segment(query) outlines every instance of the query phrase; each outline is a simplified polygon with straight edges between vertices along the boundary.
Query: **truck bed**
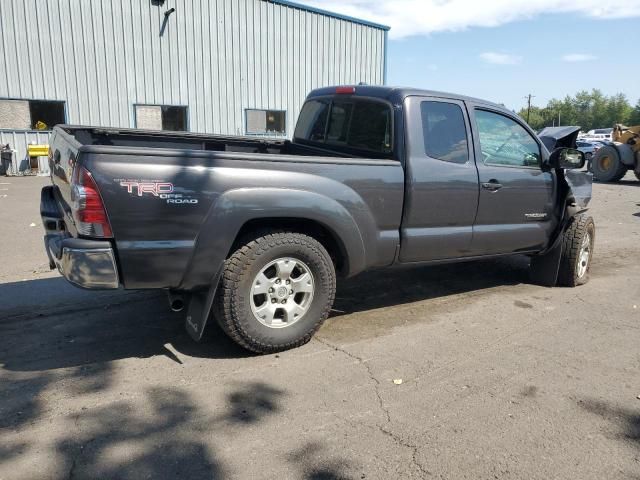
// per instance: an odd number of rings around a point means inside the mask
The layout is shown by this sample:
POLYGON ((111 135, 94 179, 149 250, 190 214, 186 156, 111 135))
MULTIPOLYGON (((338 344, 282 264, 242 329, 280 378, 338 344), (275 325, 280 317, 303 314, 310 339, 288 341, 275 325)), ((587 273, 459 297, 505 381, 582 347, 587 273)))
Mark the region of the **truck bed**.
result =
POLYGON ((258 137, 213 135, 185 132, 152 131, 133 129, 102 128, 67 126, 60 126, 60 128, 73 137, 82 145, 127 147, 140 148, 164 148, 203 151, 287 155, 336 157, 355 158, 347 153, 298 144, 285 140, 258 137))

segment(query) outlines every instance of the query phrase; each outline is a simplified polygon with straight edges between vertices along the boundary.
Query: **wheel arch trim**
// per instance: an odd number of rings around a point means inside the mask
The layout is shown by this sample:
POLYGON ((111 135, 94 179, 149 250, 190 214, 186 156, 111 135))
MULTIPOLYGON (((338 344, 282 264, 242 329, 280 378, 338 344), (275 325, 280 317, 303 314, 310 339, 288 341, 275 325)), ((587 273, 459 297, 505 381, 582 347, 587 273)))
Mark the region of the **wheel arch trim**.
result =
MULTIPOLYGON (((193 254, 181 282, 180 290, 189 290, 207 288, 229 253, 244 225, 253 221, 270 218, 301 219, 316 222, 334 234, 336 239, 344 249, 348 269, 345 273, 350 276, 366 268, 366 248, 359 224, 347 209, 337 201, 324 195, 304 190, 273 188, 240 188, 224 192, 212 206, 202 226, 195 245, 193 254)), ((364 226, 372 228, 373 224, 364 226)))

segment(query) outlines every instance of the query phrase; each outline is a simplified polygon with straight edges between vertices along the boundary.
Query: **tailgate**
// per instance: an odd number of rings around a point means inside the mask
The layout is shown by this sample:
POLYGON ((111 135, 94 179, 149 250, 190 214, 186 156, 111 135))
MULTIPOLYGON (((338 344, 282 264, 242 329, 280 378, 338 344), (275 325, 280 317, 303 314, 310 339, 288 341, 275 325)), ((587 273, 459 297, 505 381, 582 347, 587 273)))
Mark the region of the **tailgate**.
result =
MULTIPOLYGON (((46 195, 43 190, 41 205, 48 205, 46 208, 49 213, 56 212, 66 226, 66 230, 76 235, 76 231, 70 207, 72 202, 71 195, 71 182, 73 171, 78 159, 80 144, 74 137, 59 127, 55 127, 50 144, 50 148, 49 165, 53 187, 46 195)), ((43 217, 48 217, 45 212, 41 212, 43 217)))

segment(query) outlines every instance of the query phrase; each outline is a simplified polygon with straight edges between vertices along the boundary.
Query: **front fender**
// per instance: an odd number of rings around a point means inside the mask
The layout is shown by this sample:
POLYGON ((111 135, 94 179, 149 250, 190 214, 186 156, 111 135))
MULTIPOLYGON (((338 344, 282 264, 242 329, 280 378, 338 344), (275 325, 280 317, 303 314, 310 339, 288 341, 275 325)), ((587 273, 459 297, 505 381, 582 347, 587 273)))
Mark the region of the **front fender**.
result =
POLYGON ((362 271, 366 264, 366 251, 360 226, 348 210, 336 200, 318 193, 301 190, 278 188, 259 188, 235 188, 221 194, 211 208, 203 224, 195 244, 194 253, 180 285, 180 290, 192 290, 210 286, 212 282, 219 272, 240 230, 247 222, 263 218, 299 218, 317 222, 334 233, 339 240, 347 256, 348 270, 347 274, 362 271))
POLYGON ((562 178, 565 183, 568 190, 566 203, 572 204, 582 209, 586 209, 592 197, 593 173, 585 172, 578 170, 565 170, 562 178))
POLYGON ((544 286, 556 286, 562 253, 562 240, 564 233, 572 218, 586 211, 592 195, 592 185, 593 177, 591 173, 574 170, 567 170, 557 169, 557 177, 559 182, 558 195, 559 222, 549 241, 547 248, 532 258, 531 263, 531 274, 533 282, 544 286))

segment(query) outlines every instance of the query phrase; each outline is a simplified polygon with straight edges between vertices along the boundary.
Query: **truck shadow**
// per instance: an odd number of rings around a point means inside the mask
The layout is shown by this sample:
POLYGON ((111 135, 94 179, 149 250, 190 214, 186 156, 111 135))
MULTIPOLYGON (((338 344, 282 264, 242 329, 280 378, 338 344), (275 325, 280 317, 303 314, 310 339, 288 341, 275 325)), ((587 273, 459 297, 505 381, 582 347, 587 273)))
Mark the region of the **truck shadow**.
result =
MULTIPOLYGON (((87 377, 84 388, 88 391, 108 382, 108 372, 100 372, 99 364, 125 358, 146 358, 161 354, 180 364, 179 354, 202 358, 241 358, 252 356, 227 338, 217 327, 214 320, 210 320, 202 343, 195 343, 188 335, 183 327, 184 313, 169 312, 166 296, 163 292, 89 292, 71 287, 63 278, 51 278, 0 285, 0 337, 6 340, 0 344, 0 363, 7 371, 42 372, 62 368, 75 367, 77 376, 87 377)), ((528 282, 528 259, 515 257, 509 259, 371 272, 339 283, 332 318, 348 314, 503 286, 528 282)))
POLYGON ((162 355, 181 363, 175 351, 196 357, 229 358, 245 357, 250 355, 221 334, 217 335, 212 327, 201 344, 192 341, 184 329, 184 314, 170 312, 165 294, 161 292, 114 292, 107 295, 79 290, 69 286, 62 277, 1 285, 3 296, 0 300, 0 337, 6 340, 0 344, 0 362, 5 370, 31 372, 73 367, 88 373, 98 364, 125 358, 145 358, 162 355), (24 296, 24 289, 33 297, 33 305, 25 307, 16 299, 24 296), (49 292, 53 289, 60 292, 56 300, 48 301, 49 292))
POLYGON ((629 180, 621 180, 618 182, 617 183, 618 185, 627 186, 633 186, 637 187, 640 186, 640 181, 633 179, 629 180))
POLYGON ((334 306, 333 317, 369 310, 445 297, 470 292, 474 292, 497 287, 529 283, 529 258, 522 256, 497 259, 431 266, 406 267, 365 273, 352 279, 348 279, 339 283, 334 306))

